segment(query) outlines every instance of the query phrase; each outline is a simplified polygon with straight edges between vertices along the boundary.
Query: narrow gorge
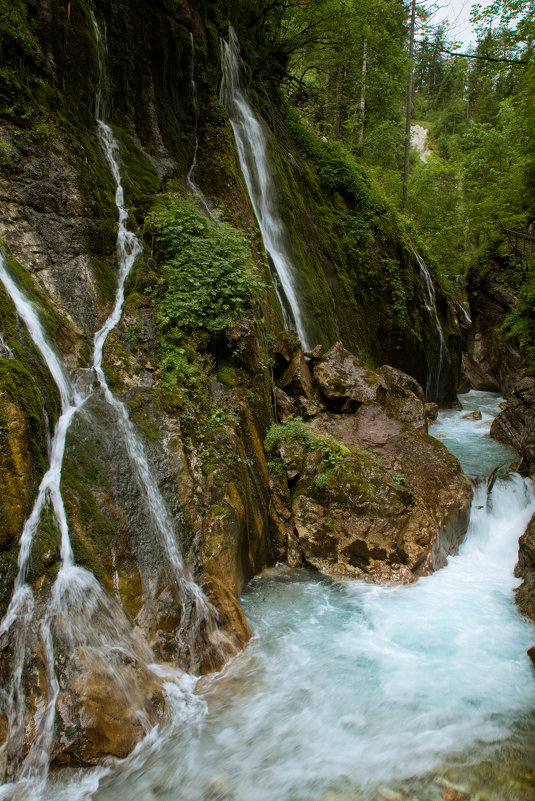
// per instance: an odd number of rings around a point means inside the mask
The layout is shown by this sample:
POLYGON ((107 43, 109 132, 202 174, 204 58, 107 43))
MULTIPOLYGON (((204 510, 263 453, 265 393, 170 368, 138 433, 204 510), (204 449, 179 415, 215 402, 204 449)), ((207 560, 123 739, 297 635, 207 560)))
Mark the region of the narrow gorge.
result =
MULTIPOLYGON (((305 63, 318 43, 308 37, 303 4, 170 0, 162 2, 0 0, 0 665, 0 799, 47 801, 265 801, 369 801, 530 799, 533 785, 535 598, 533 449, 535 380, 518 318, 521 294, 502 246, 477 252, 466 273, 453 280, 436 259, 420 219, 398 211, 385 173, 341 141, 353 118, 322 132, 329 108, 305 87, 305 63)), ((373 90, 374 44, 365 39, 361 92, 373 90)), ((343 72, 317 84, 342 102, 343 72)), ((310 19, 310 30, 328 32, 332 11, 310 19)))

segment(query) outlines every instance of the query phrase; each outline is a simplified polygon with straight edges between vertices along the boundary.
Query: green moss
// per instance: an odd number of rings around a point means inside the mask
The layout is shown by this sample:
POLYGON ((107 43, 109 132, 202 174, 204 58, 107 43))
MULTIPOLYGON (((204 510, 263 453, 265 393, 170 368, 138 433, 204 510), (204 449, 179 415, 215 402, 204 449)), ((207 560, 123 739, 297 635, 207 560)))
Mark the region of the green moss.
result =
POLYGON ((134 142, 131 136, 123 129, 113 125, 113 131, 120 144, 121 174, 123 187, 125 195, 125 204, 134 214, 139 222, 143 220, 153 202, 153 198, 160 190, 160 180, 154 166, 147 157, 134 142))
POLYGON ((56 578, 60 564, 60 556, 61 538, 50 502, 43 510, 38 529, 35 536, 32 548, 31 567, 29 578, 30 583, 35 583, 44 576, 46 585, 50 586, 56 578))
POLYGON ((222 517, 226 516, 228 511, 226 507, 223 506, 218 504, 215 504, 210 507, 210 510, 211 514, 217 517, 222 517))
POLYGON ((70 525, 71 542, 77 564, 85 567, 92 571, 99 581, 109 582, 102 560, 102 554, 117 540, 117 530, 115 521, 102 501, 109 487, 109 474, 99 452, 99 444, 91 434, 90 429, 86 430, 84 421, 78 418, 76 428, 69 440, 63 464, 61 488, 70 525))
POLYGON ((142 431, 149 441, 155 443, 161 440, 160 422, 154 407, 152 396, 148 394, 141 393, 129 401, 129 407, 131 411, 131 416, 136 424, 142 431))
MULTIPOLYGON (((48 459, 48 452, 46 431, 44 425, 42 401, 38 386, 27 368, 15 359, 0 359, 0 390, 16 404, 21 411, 26 424, 28 435, 27 443, 31 458, 33 471, 36 483, 46 470, 48 459)), ((30 505, 33 499, 34 494, 29 499, 30 505)))
POLYGON ((218 381, 228 388, 234 387, 238 382, 238 377, 236 369, 229 365, 223 364, 217 366, 216 372, 216 376, 218 381))

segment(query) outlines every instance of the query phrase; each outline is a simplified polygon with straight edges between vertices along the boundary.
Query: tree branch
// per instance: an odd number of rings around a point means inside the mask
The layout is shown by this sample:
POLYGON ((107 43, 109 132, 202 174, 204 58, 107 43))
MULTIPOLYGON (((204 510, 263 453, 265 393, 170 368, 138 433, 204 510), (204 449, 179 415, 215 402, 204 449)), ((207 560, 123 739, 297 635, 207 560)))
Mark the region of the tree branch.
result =
POLYGON ((529 65, 530 61, 521 59, 510 59, 503 57, 494 57, 487 55, 466 54, 452 51, 441 46, 440 51, 449 54, 450 56, 471 59, 481 60, 489 62, 504 63, 514 65, 520 65, 525 66, 529 65))

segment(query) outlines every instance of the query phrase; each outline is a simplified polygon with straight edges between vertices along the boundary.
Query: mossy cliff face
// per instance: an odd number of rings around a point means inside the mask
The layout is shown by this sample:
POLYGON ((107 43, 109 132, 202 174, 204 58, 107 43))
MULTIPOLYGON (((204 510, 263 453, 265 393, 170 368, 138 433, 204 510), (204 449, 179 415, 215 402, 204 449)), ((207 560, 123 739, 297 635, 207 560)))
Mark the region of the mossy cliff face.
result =
POLYGON ((514 336, 508 339, 500 331, 505 319, 517 302, 517 297, 511 285, 511 278, 506 260, 497 258, 487 258, 483 256, 470 270, 467 283, 468 297, 472 313, 472 324, 466 338, 465 347, 465 367, 470 383, 475 389, 505 392, 510 388, 511 378, 514 372, 520 369, 523 359, 518 341, 514 336))
MULTIPOLYGON (((268 467, 263 441, 272 422, 271 345, 281 324, 256 223, 242 181, 231 129, 217 95, 220 35, 225 33, 234 4, 166 0, 157 7, 145 2, 0 2, 2 46, 0 141, 0 235, 10 253, 9 269, 39 306, 44 325, 71 371, 72 382, 90 394, 68 433, 61 485, 82 595, 61 591, 60 536, 50 507, 45 509, 33 545, 28 579, 40 611, 59 596, 68 612, 54 611, 54 664, 60 685, 52 758, 59 764, 94 764, 110 756, 124 756, 165 712, 164 680, 146 667, 154 659, 202 672, 215 669, 251 636, 237 599, 247 579, 278 558, 320 565, 342 563, 332 550, 315 563, 314 548, 326 549, 350 507, 357 531, 379 509, 410 535, 411 546, 395 545, 390 532, 357 535, 344 529, 345 574, 400 580, 430 569, 438 557, 437 535, 452 517, 439 482, 460 481, 456 467, 422 435, 398 427, 379 457, 368 455, 360 427, 356 448, 337 428, 342 410, 323 409, 312 390, 302 403, 305 413, 318 418, 310 428, 320 438, 333 428, 334 452, 311 458, 295 489, 268 467), (92 337, 111 309, 116 283, 117 213, 114 182, 100 148, 94 109, 99 86, 105 115, 118 139, 130 230, 137 230, 143 249, 128 281, 123 318, 105 346, 104 367, 110 387, 126 405, 172 519, 173 536, 191 572, 217 610, 220 648, 194 653, 177 586, 168 569, 124 435, 90 370, 92 337), (415 453, 436 463, 436 479, 421 502, 409 498, 396 463, 415 453), (195 178, 215 219, 184 199, 197 136, 199 145, 195 178), (103 660, 99 637, 124 640, 128 659, 103 660), (92 12, 107 43, 104 59, 98 47, 92 12), (415 545, 416 525, 425 515, 426 540, 415 545), (341 490, 335 477, 341 462, 349 474, 341 490), (313 526, 305 501, 322 507, 313 526), (198 106, 193 105, 192 74, 196 82, 198 106), (183 292, 192 276, 198 284, 183 292)), ((385 362, 403 367, 425 383, 434 342, 422 313, 422 293, 407 234, 396 215, 377 197, 369 178, 340 154, 308 137, 291 116, 268 111, 274 166, 291 243, 303 280, 318 341, 330 346, 340 331, 346 345, 375 364, 385 362)), ((5 526, 0 537, 1 603, 6 610, 16 573, 19 534, 48 463, 48 440, 59 414, 59 397, 47 371, 0 285, 0 508, 5 526)), ((7 775, 15 775, 30 746, 36 718, 53 698, 46 647, 36 625, 30 631, 21 688, 27 700, 23 734, 8 753, 7 775)), ((391 408, 372 398, 359 415, 400 411, 384 375, 364 368, 373 388, 386 391, 391 408)), ((7 696, 17 644, 10 635, 2 644, 2 673, 7 696)), ((303 356, 287 386, 297 386, 308 368, 303 356)), ((447 328, 448 302, 439 292, 439 311, 447 328)), ((453 392, 455 368, 441 390, 445 399, 453 392)), ((0 729, 7 731, 7 707, 0 709, 0 729)), ((402 411, 413 420, 413 400, 402 411)))

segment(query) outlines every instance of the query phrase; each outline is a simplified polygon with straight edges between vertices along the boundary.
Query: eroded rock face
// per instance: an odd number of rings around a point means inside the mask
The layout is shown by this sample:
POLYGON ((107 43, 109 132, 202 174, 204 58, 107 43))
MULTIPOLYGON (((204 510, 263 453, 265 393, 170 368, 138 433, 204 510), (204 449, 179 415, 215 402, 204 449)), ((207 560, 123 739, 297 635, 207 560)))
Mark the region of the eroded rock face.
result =
POLYGON ((28 497, 33 487, 34 477, 28 443, 29 436, 23 414, 17 405, 2 394, 0 389, 0 412, 2 416, 0 435, 1 446, 0 451, 0 515, 2 522, 0 529, 0 548, 5 548, 21 531, 28 504, 28 497))
POLYGON ((315 393, 312 376, 304 357, 303 353, 300 349, 292 359, 285 371, 281 380, 281 387, 287 394, 299 397, 303 396, 310 401, 314 398, 315 393))
POLYGON ((288 483, 274 482, 278 488, 275 521, 278 532, 279 552, 291 551, 293 564, 297 551, 303 561, 328 575, 358 578, 379 582, 407 583, 444 565, 448 554, 455 552, 467 528, 472 490, 457 461, 442 444, 425 433, 426 422, 423 391, 414 379, 391 367, 384 367, 376 373, 360 363, 341 346, 337 344, 313 370, 325 398, 324 406, 309 424, 296 422, 288 427, 289 437, 278 442, 277 452, 288 483), (340 405, 336 413, 328 408, 333 397, 340 405), (366 393, 374 395, 374 400, 360 400, 366 393), (347 408, 356 405, 356 411, 347 408))
POLYGON ((520 460, 516 468, 523 475, 535 475, 535 378, 519 373, 513 375, 510 381, 510 390, 507 394, 507 406, 494 420, 491 427, 491 436, 500 442, 510 446, 520 454, 520 460))
POLYGON ((516 601, 521 612, 535 621, 535 514, 531 519, 524 533, 519 541, 519 545, 518 562, 515 569, 515 576, 523 579, 523 583, 516 589, 516 601))

